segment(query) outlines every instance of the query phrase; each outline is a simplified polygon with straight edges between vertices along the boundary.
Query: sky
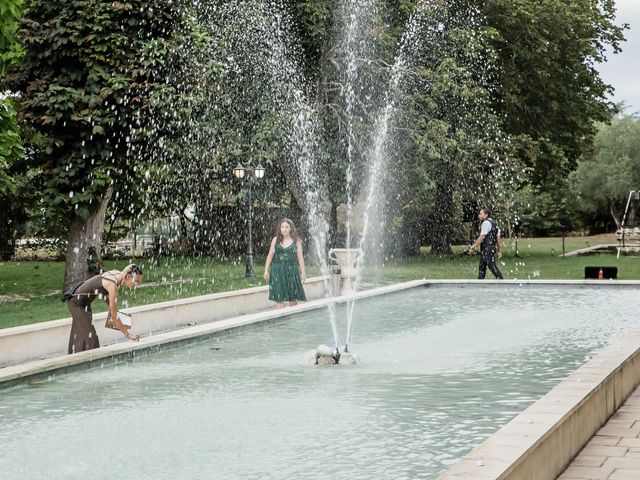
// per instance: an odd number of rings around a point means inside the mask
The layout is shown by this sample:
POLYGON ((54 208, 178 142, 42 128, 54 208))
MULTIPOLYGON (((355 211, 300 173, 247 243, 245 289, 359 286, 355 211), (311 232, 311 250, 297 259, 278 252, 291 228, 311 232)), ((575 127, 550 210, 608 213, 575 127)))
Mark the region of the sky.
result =
POLYGON ((617 14, 616 24, 628 23, 631 27, 623 33, 627 41, 621 44, 622 52, 615 55, 609 50, 607 62, 600 65, 598 69, 603 80, 615 88, 613 99, 616 103, 624 100, 627 105, 626 113, 640 112, 640 0, 616 0, 617 14))

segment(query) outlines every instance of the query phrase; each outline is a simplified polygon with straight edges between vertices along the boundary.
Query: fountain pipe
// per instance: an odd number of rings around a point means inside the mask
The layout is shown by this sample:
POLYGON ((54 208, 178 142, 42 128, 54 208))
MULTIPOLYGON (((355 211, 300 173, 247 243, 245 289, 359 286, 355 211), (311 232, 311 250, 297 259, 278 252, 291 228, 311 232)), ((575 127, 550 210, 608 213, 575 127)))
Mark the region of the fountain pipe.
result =
POLYGON ((341 354, 340 353, 338 348, 337 346, 334 355, 332 355, 332 357, 334 360, 336 364, 338 364, 340 359, 341 354))

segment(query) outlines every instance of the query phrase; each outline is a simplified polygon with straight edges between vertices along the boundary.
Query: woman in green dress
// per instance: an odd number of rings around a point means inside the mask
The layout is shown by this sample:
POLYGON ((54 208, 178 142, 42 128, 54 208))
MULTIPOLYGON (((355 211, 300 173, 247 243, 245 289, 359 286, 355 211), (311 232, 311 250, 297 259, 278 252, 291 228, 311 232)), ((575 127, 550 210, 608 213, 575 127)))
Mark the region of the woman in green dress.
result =
POLYGON ((276 237, 272 239, 265 267, 264 279, 269 281, 269 299, 276 302, 277 308, 284 308, 284 302, 288 302, 290 307, 296 305, 298 301, 306 301, 306 296, 302 284, 306 279, 306 275, 301 241, 298 236, 294 223, 290 220, 285 218, 279 224, 276 237))

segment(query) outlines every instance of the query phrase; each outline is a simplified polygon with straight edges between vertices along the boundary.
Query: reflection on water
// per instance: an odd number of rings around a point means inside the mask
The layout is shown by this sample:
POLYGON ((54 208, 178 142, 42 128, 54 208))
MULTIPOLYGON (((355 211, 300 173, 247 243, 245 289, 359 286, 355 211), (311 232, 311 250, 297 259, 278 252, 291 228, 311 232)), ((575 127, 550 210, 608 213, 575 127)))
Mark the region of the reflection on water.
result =
POLYGON ((0 392, 0 468, 4 478, 23 479, 132 477, 155 479, 282 479, 339 475, 351 479, 432 479, 589 358, 594 351, 639 322, 640 300, 636 290, 557 288, 452 288, 417 289, 363 302, 357 307, 353 348, 362 358, 357 366, 312 367, 302 365, 304 351, 333 339, 322 310, 155 354, 134 362, 74 372, 40 385, 24 385, 0 392))

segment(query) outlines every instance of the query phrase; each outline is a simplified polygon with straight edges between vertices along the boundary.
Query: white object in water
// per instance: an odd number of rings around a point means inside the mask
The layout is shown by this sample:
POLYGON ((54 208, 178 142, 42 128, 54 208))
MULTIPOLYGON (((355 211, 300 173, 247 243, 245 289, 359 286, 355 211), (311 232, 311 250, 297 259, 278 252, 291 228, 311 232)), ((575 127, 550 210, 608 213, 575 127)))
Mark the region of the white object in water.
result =
POLYGON ((322 356, 331 356, 334 354, 334 350, 333 350, 329 347, 325 345, 319 345, 316 350, 319 355, 322 356))
POLYGON ((305 351, 304 358, 304 363, 308 365, 315 365, 317 362, 318 357, 318 353, 316 349, 313 349, 306 352, 305 351))
MULTIPOLYGON (((304 363, 308 365, 332 365, 336 364, 335 357, 335 352, 329 347, 325 345, 320 345, 315 349, 310 350, 304 353, 304 363)), ((347 352, 341 352, 338 364, 349 365, 355 365, 358 361, 358 354, 347 352)))
POLYGON ((349 352, 343 352, 340 357, 339 363, 345 365, 353 365, 357 363, 358 358, 357 354, 353 354, 349 352))
POLYGON ((320 355, 317 360, 317 364, 320 365, 334 365, 335 361, 333 357, 332 356, 320 355))

